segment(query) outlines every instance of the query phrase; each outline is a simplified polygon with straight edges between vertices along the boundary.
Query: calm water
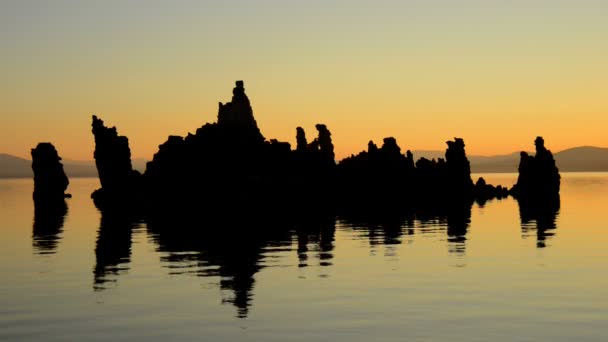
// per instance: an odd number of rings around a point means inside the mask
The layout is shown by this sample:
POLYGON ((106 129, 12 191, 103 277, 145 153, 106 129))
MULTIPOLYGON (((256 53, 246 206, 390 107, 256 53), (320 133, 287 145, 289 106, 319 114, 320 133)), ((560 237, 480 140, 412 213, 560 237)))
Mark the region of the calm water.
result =
MULTIPOLYGON (((101 217, 88 196, 99 185, 96 179, 72 179, 69 190, 75 196, 67 201, 67 214, 49 218, 41 214, 34 215, 31 180, 0 180, 0 276, 0 340, 116 340, 305 341, 604 341, 608 336, 608 173, 574 173, 562 175, 561 210, 551 222, 521 221, 517 202, 511 199, 472 206, 470 224, 454 227, 449 218, 415 218, 358 223, 341 219, 305 224, 264 234, 231 234, 224 238, 201 233, 180 234, 172 224, 147 225, 101 217)), ((512 174, 486 175, 490 183, 511 185, 517 176, 512 174)))

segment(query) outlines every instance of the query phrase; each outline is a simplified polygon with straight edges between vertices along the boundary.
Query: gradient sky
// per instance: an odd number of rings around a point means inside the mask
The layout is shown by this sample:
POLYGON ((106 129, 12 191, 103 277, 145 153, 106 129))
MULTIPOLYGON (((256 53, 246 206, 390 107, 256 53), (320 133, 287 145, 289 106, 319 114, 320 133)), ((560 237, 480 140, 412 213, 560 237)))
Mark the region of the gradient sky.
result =
POLYGON ((371 138, 380 144, 382 137, 395 136, 402 149, 445 149, 445 141, 456 136, 465 139, 468 154, 498 154, 533 148, 534 137, 543 135, 551 151, 582 145, 608 146, 608 1, 510 0, 339 1, 333 0, 283 1, 168 1, 0 0, 0 152, 29 158, 29 150, 41 141, 53 141, 63 159, 92 159, 94 145, 90 128, 91 114, 96 114, 129 138, 133 156, 149 159, 168 135, 184 135, 217 118, 217 103, 229 101, 235 80, 243 79, 259 126, 266 137, 295 143, 295 126, 304 126, 310 139, 315 136, 314 123, 324 122, 331 129, 338 159, 364 149, 371 138))

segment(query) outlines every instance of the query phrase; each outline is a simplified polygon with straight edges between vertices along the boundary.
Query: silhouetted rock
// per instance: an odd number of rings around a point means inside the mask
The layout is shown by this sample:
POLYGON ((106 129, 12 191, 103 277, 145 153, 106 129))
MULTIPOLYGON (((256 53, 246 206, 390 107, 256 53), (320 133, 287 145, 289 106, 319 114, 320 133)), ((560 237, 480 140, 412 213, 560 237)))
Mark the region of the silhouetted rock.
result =
POLYGON ((334 147, 329 129, 323 124, 314 125, 318 133, 316 138, 309 143, 302 127, 296 128, 296 149, 292 150, 290 144, 273 139, 266 140, 259 130, 242 81, 237 81, 233 91, 232 101, 219 105, 218 122, 206 124, 184 137, 170 136, 150 161, 141 180, 132 170, 127 138, 118 136, 115 128, 106 128, 102 121, 94 117, 93 127, 96 143, 95 155, 102 187, 94 198, 128 198, 133 193, 146 204, 146 211, 153 215, 173 211, 204 211, 205 215, 221 215, 226 212, 237 212, 241 215, 257 215, 261 212, 272 212, 284 215, 322 215, 336 210, 355 211, 362 209, 372 212, 410 211, 414 208, 433 207, 447 208, 462 203, 470 204, 478 196, 482 201, 499 196, 503 188, 484 185, 475 187, 470 175, 470 165, 466 155, 464 141, 459 138, 449 141, 445 159, 429 160, 422 158, 415 163, 413 154, 409 151, 404 155, 393 136, 385 138, 380 149, 370 140, 368 150, 345 159, 336 165, 334 147))
POLYGON ((105 126, 102 120, 93 115, 92 120, 92 130, 95 140, 95 149, 94 156, 101 184, 101 188, 95 191, 92 196, 98 206, 101 207, 108 205, 119 206, 132 201, 134 196, 140 191, 140 173, 132 168, 131 159, 131 154, 127 137, 118 135, 116 127, 109 128, 105 126))
POLYGON ((474 190, 476 202, 483 207, 487 201, 495 198, 500 199, 508 197, 509 193, 509 190, 501 185, 495 186, 486 183, 485 179, 482 177, 480 177, 475 184, 474 190))
POLYGON ((316 140, 318 143, 318 149, 320 157, 323 160, 331 164, 335 163, 334 147, 331 138, 331 133, 324 124, 318 124, 315 126, 318 131, 318 137, 316 140))
POLYGON ((484 200, 505 197, 505 188, 486 185, 484 180, 478 188, 474 186, 471 178, 470 165, 466 155, 464 141, 459 138, 447 142, 446 158, 432 159, 421 158, 415 162, 413 155, 409 150, 404 156, 395 139, 389 137, 384 139, 383 145, 379 149, 371 140, 368 145, 368 150, 342 160, 338 165, 338 180, 340 184, 341 204, 348 211, 358 211, 393 212, 397 210, 405 211, 414 209, 415 211, 431 209, 431 212, 440 212, 452 207, 471 204, 475 198, 480 197, 484 200))
POLYGON ((146 198, 158 212, 173 207, 205 207, 210 215, 238 208, 243 215, 258 211, 271 211, 284 213, 288 211, 301 210, 314 202, 316 207, 323 207, 322 203, 330 198, 331 188, 335 166, 333 146, 330 132, 324 124, 317 125, 318 137, 309 145, 302 127, 297 128, 297 148, 292 152, 290 144, 273 139, 267 141, 258 129, 249 100, 245 93, 242 81, 237 81, 231 102, 219 106, 218 123, 207 123, 185 138, 172 136, 162 145, 147 166, 144 176, 146 198))
POLYGON ((217 124, 221 126, 231 126, 239 129, 243 133, 247 134, 251 138, 259 142, 263 142, 264 138, 258 128, 253 115, 253 111, 248 98, 245 92, 243 81, 236 81, 236 84, 233 93, 232 101, 225 104, 219 103, 218 118, 217 124))
POLYGON ((31 150, 32 162, 32 168, 34 175, 34 190, 33 194, 35 199, 63 200, 66 196, 65 191, 69 185, 69 181, 63 169, 63 166, 60 161, 61 160, 54 146, 50 143, 39 143, 36 148, 31 150))
POLYGON ((296 151, 301 153, 306 151, 308 145, 304 129, 302 127, 298 127, 296 128, 297 132, 296 139, 297 144, 296 151))
POLYGON ((471 176, 470 164, 466 155, 464 140, 460 138, 455 138, 454 141, 446 141, 448 147, 445 154, 446 158, 446 171, 448 190, 450 196, 460 199, 473 198, 473 183, 471 176))
POLYGON ((515 198, 529 201, 544 200, 554 201, 555 197, 559 197, 560 185, 560 175, 551 151, 546 149, 544 145, 544 141, 542 137, 537 137, 535 141, 536 151, 536 156, 530 156, 525 152, 521 152, 521 158, 519 168, 519 174, 517 182, 510 191, 515 198))
POLYGON ((510 193, 517 199, 520 211, 520 215, 522 226, 522 230, 527 230, 532 224, 536 223, 537 239, 537 247, 541 248, 545 246, 545 238, 553 234, 549 232, 556 227, 555 222, 560 206, 560 181, 561 177, 552 154, 544 145, 544 141, 542 137, 535 138, 536 156, 530 156, 525 152, 521 152, 521 158, 519 168, 519 174, 517 182, 511 189, 510 193))

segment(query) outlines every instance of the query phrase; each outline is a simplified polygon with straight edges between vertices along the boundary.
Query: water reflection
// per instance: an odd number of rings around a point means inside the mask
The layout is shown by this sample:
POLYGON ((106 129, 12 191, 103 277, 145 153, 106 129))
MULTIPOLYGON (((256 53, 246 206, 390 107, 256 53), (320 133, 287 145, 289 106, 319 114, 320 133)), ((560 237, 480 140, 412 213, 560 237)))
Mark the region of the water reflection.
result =
MULTIPOLYGON (((451 254, 462 256, 466 253, 467 234, 471 223, 472 202, 464 205, 406 212, 401 214, 357 217, 350 216, 337 219, 333 216, 315 217, 297 221, 283 217, 264 217, 248 215, 227 215, 212 219, 187 216, 182 213, 145 219, 148 236, 158 252, 162 265, 173 275, 192 275, 217 281, 217 285, 221 291, 221 302, 235 306, 237 318, 246 318, 252 306, 256 282, 256 274, 266 268, 276 266, 285 266, 288 255, 296 256, 297 268, 333 266, 337 223, 343 229, 358 233, 351 238, 366 240, 372 253, 376 246, 384 246, 386 257, 397 257, 398 247, 405 241, 411 242, 415 234, 436 236, 446 243, 447 249, 451 254)), ((133 230, 137 220, 123 215, 102 214, 95 253, 97 258, 94 270, 96 290, 105 288, 108 282, 115 282, 119 275, 129 269, 133 230)), ((519 203, 523 233, 534 230, 537 235, 538 247, 544 247, 546 239, 553 234, 560 201, 556 206, 532 206, 527 203, 519 203)))
POLYGON ((330 217, 316 221, 310 221, 297 224, 295 228, 295 233, 297 240, 298 267, 302 267, 312 266, 308 256, 313 254, 316 258, 319 266, 332 266, 335 235, 335 218, 330 217))
POLYGON ((93 286, 95 290, 104 290, 109 284, 117 281, 117 277, 128 270, 131 256, 132 234, 133 228, 137 224, 135 219, 127 215, 123 215, 118 213, 102 213, 95 250, 96 262, 93 272, 94 276, 94 284, 93 286))
POLYGON ((454 207, 449 209, 447 215, 447 231, 449 251, 458 254, 464 254, 466 250, 466 236, 471 220, 471 209, 472 205, 464 205, 462 206, 454 207))
POLYGON ((53 200, 44 200, 34 199, 34 211, 33 230, 32 243, 35 253, 40 254, 54 254, 61 239, 65 218, 68 212, 68 207, 65 199, 53 200))
MULTIPOLYGON (((400 245, 402 241, 403 235, 411 236, 415 234, 446 234, 449 252, 459 254, 465 254, 466 235, 471 221, 471 212, 472 204, 463 204, 465 205, 436 208, 420 208, 414 212, 409 210, 399 214, 387 214, 358 217, 340 217, 341 223, 350 228, 361 232, 363 238, 368 239, 370 247, 400 245)), ((386 252, 395 257, 395 252, 390 247, 386 252)))
POLYGON ((558 197, 553 199, 540 202, 524 201, 518 201, 522 232, 522 236, 526 237, 536 232, 537 248, 542 248, 546 247, 546 240, 553 236, 554 236, 557 225, 557 219, 559 214, 560 204, 560 198, 558 197))
POLYGON ((243 318, 247 316, 253 295, 253 290, 255 282, 254 275, 266 266, 263 259, 267 257, 264 253, 265 248, 278 249, 287 246, 291 246, 291 232, 285 227, 277 227, 276 223, 253 220, 249 221, 241 220, 235 221, 228 218, 224 221, 205 221, 198 219, 185 220, 183 216, 170 219, 156 219, 148 221, 148 231, 158 250, 161 254, 161 261, 170 269, 172 274, 194 274, 201 277, 220 277, 219 285, 224 294, 228 293, 222 302, 234 305, 237 309, 237 317, 243 318))

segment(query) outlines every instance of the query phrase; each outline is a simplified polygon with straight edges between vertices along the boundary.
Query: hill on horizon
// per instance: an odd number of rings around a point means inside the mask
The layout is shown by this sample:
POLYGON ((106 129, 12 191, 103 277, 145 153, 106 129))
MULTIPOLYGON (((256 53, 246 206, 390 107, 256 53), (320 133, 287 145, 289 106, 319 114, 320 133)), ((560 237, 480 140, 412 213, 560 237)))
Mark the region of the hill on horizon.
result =
MULTIPOLYGON (((29 178, 33 177, 33 172, 31 166, 31 160, 2 153, 0 153, 0 178, 29 178)), ((64 170, 69 178, 88 177, 98 177, 97 169, 94 161, 70 160, 64 160, 61 161, 64 167, 64 170)), ((145 170, 146 161, 143 159, 134 159, 132 162, 135 169, 141 172, 145 170)))
MULTIPOLYGON (((567 149, 553 154, 560 172, 599 172, 608 171, 608 148, 589 146, 582 146, 567 149)), ((520 152, 514 152, 510 154, 491 156, 483 156, 469 155, 468 158, 471 164, 471 172, 476 173, 486 173, 517 172, 520 158, 520 152)), ((30 160, 3 153, 0 153, 0 178, 28 178, 33 177, 30 160)), ((98 177, 95 161, 62 160, 66 174, 69 178, 86 177, 98 177)), ((422 158, 432 159, 443 158, 445 151, 423 150, 413 150, 415 160, 422 158)), ((147 160, 137 158, 132 160, 133 168, 143 173, 145 169, 147 160)))

